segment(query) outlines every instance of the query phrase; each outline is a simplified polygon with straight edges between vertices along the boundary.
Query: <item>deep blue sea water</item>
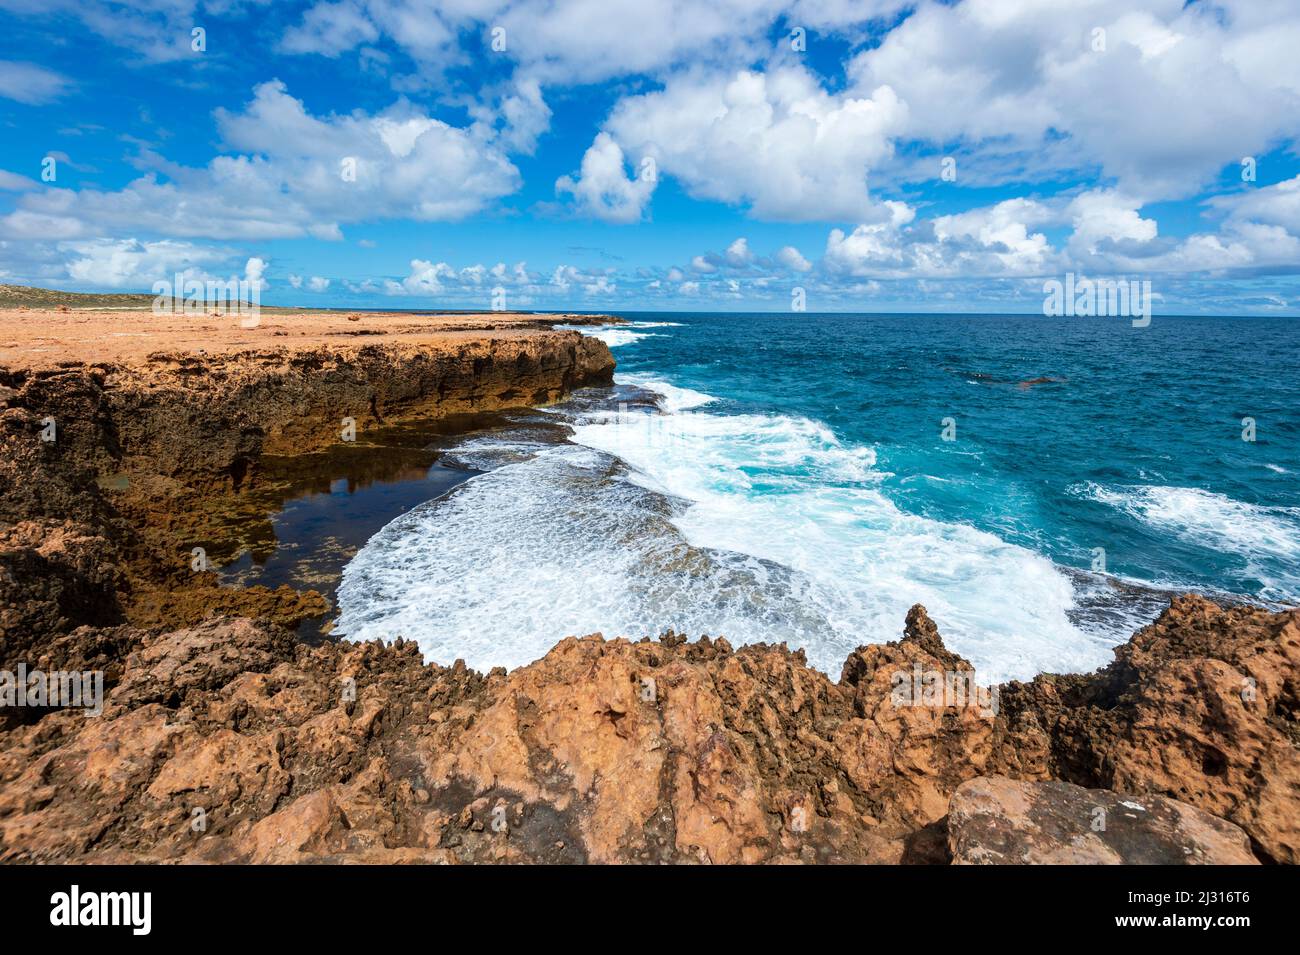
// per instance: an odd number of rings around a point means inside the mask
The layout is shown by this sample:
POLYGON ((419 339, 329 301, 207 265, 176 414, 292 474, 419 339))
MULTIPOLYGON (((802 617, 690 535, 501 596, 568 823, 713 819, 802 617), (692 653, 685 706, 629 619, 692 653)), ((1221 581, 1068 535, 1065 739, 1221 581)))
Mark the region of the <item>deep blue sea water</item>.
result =
POLYGON ((899 637, 907 606, 924 602, 951 646, 974 661, 985 679, 1031 676, 1041 670, 1088 670, 1110 661, 1110 648, 1160 611, 1170 591, 1192 589, 1270 604, 1300 603, 1300 322, 1288 319, 1160 317, 1142 329, 1123 319, 996 316, 627 313, 633 325, 586 331, 610 343, 618 362, 617 386, 466 441, 464 463, 488 472, 391 523, 348 565, 340 591, 341 631, 353 637, 414 635, 431 659, 514 666, 537 658, 565 633, 656 634, 669 626, 743 642, 785 640, 834 676, 854 645, 899 637), (1244 418, 1254 420, 1254 441, 1243 440, 1244 418))

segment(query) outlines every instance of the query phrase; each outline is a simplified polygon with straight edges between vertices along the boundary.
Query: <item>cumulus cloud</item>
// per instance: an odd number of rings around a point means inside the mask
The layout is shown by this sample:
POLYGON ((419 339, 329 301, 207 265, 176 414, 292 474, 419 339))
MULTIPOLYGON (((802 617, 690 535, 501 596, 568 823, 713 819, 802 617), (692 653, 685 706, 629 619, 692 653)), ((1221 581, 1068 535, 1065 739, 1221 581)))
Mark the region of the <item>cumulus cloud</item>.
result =
POLYGON ((49 189, 24 195, 16 212, 0 218, 0 233, 16 237, 90 237, 128 228, 184 238, 260 239, 295 237, 340 238, 342 224, 386 218, 444 221, 464 218, 517 189, 519 173, 494 142, 431 118, 403 100, 375 115, 360 112, 316 118, 276 80, 256 87, 253 99, 242 112, 217 111, 217 123, 230 154, 218 156, 202 169, 167 166, 168 180, 151 171, 118 191, 49 189))
MULTIPOLYGON (((175 273, 183 273, 190 277, 205 281, 219 277, 218 267, 230 263, 232 251, 173 240, 143 241, 132 239, 92 239, 60 243, 57 250, 63 257, 67 277, 85 287, 148 290, 156 281, 171 281, 175 273)), ((254 271, 260 280, 260 270, 247 270, 246 277, 254 271)))
POLYGON ((371 43, 379 38, 380 30, 367 13, 364 4, 350 0, 339 2, 321 2, 305 11, 301 21, 286 32, 281 41, 281 49, 290 53, 317 53, 332 58, 363 43, 371 43))
POLYGON ((601 132, 584 154, 578 177, 562 176, 556 183, 557 195, 572 195, 579 213, 614 223, 629 223, 638 221, 642 218, 645 205, 655 187, 655 179, 626 175, 624 151, 607 133, 601 132))
POLYGON ((541 277, 529 271, 524 261, 512 266, 500 261, 494 265, 475 264, 457 268, 444 261, 434 262, 427 260, 416 259, 409 262, 409 274, 399 281, 390 279, 384 283, 383 290, 387 295, 412 295, 416 296, 461 295, 475 293, 480 300, 484 292, 499 287, 532 293, 537 290, 541 277))
POLYGON ((245 279, 253 290, 259 292, 268 286, 264 276, 268 263, 260 257, 250 257, 245 264, 245 279))
POLYGON ((955 5, 926 1, 875 47, 857 55, 848 67, 854 88, 865 91, 887 83, 909 107, 908 137, 938 144, 959 141, 973 147, 964 168, 979 174, 985 144, 994 157, 1009 145, 1021 151, 1020 173, 1041 152, 1060 170, 1099 170, 1129 192, 1150 199, 1185 195, 1196 190, 1226 164, 1268 148, 1280 135, 1293 135, 1300 73, 1283 37, 1300 38, 1300 7, 1268 0, 1258 4, 1237 0, 1216 4, 1185 4, 1180 0, 1095 0, 1089 3, 1044 3, 1033 0, 969 0, 955 5))
POLYGON ((777 66, 765 73, 747 70, 722 74, 690 74, 672 78, 663 90, 627 98, 618 103, 598 139, 609 138, 635 159, 652 158, 661 174, 673 175, 693 197, 746 205, 760 218, 791 221, 863 218, 871 209, 866 180, 871 167, 892 153, 892 137, 902 130, 908 111, 888 87, 877 88, 868 97, 828 93, 813 75, 802 66, 777 66))
POLYGON ((1208 203, 1212 208, 1225 214, 1231 223, 1254 222, 1281 226, 1294 235, 1300 235, 1300 175, 1271 186, 1252 188, 1246 191, 1214 197, 1208 203))
POLYGON ((775 259, 784 268, 797 272, 807 272, 812 269, 812 265, 800 252, 796 247, 787 245, 779 250, 776 254, 775 259))
POLYGON ((739 237, 727 249, 724 254, 727 264, 735 268, 743 268, 749 266, 754 260, 754 256, 749 247, 746 237, 739 237))
POLYGON ((1141 203, 1112 189, 1088 190, 1069 199, 1047 202, 1018 198, 956 214, 917 220, 914 208, 889 201, 890 217, 858 226, 849 233, 837 228, 830 231, 823 261, 827 273, 834 276, 883 279, 950 278, 988 278, 1009 279, 1058 274, 1067 270, 1100 274, 1248 274, 1275 271, 1293 271, 1300 267, 1300 239, 1286 228, 1287 200, 1300 183, 1291 181, 1239 198, 1236 204, 1216 203, 1228 212, 1222 227, 1176 240, 1161 238, 1155 220, 1141 215, 1141 203), (1042 229, 1053 226, 1071 229, 1062 247, 1053 246, 1042 229), (1259 209, 1274 209, 1275 222, 1255 221, 1252 214, 1259 209))

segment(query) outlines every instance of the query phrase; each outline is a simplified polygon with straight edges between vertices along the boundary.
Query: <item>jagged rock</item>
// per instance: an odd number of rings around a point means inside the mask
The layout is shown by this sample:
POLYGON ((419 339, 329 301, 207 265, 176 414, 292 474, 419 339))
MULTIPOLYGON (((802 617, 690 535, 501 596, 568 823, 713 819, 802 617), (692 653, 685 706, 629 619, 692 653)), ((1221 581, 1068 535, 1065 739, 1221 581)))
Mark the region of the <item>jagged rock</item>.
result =
POLYGON ((996 770, 1021 777, 1063 779, 1080 785, 1141 794, 1164 794, 1239 824, 1249 835, 1258 853, 1276 862, 1300 863, 1300 610, 1275 613, 1248 607, 1221 607, 1199 595, 1178 596, 1159 619, 1116 649, 1116 662, 1090 676, 1039 677, 1029 684, 1010 684, 1001 690, 1002 718, 996 770))
POLYGON ((958 787, 950 801, 947 825, 953 864, 1258 864, 1245 833, 1233 824, 1181 802, 1161 796, 1126 796, 1106 790, 1088 789, 1057 781, 1029 782, 994 776, 971 780, 958 787))
POLYGON ((0 860, 56 861, 823 862, 946 861, 944 826, 963 839, 951 798, 964 782, 1017 768, 1025 781, 1105 765, 1146 785, 1120 787, 1144 806, 1169 789, 1188 794, 1179 801, 1241 820, 1257 856, 1287 859, 1300 806, 1294 785, 1291 643, 1295 616, 1182 601, 1140 634, 1113 667, 1088 677, 1048 678, 1002 688, 1002 697, 930 701, 909 696, 916 673, 964 678, 970 665, 947 650, 923 608, 913 608, 900 642, 859 648, 846 660, 839 684, 807 666, 802 654, 777 645, 733 648, 724 640, 567 638, 539 661, 509 673, 424 665, 414 643, 301 645, 275 626, 220 618, 176 632, 83 628, 45 648, 44 664, 114 665, 102 717, 61 710, 6 731, 0 745, 0 860), (1254 674, 1263 718, 1192 722, 1214 698, 1170 696, 1164 666, 1217 674, 1232 660, 1254 674), (1227 756, 1223 767, 1185 759, 1186 747, 1208 739, 1227 756), (1237 764, 1271 753, 1271 778, 1256 781, 1237 764))

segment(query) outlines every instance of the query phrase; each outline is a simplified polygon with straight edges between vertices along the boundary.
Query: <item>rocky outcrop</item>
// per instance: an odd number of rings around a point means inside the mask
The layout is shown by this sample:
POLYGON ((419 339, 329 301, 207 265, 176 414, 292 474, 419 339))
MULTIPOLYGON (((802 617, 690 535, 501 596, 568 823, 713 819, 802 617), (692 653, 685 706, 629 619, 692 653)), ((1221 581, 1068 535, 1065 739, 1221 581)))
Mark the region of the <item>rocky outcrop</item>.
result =
POLYGON ((1233 826, 1205 819, 1206 813, 1236 820, 1258 857, 1286 862, 1296 850, 1295 725, 1290 641, 1299 615, 1222 608, 1186 597, 1121 651, 1115 666, 1090 677, 1041 680, 963 699, 912 694, 915 674, 942 674, 955 687, 970 667, 947 649, 922 607, 910 612, 902 641, 855 650, 838 683, 807 666, 801 654, 770 645, 733 648, 724 640, 567 638, 538 662, 509 673, 424 665, 412 643, 303 646, 273 626, 221 618, 175 632, 82 628, 52 645, 42 664, 117 661, 101 717, 61 710, 6 732, 0 757, 0 858, 10 861, 327 861, 764 863, 769 862, 942 862, 989 853, 1050 855, 1052 832, 1091 831, 1092 807, 1105 807, 1112 841, 1087 842, 1090 854, 1132 860, 1191 847, 1193 857, 1222 861, 1244 845, 1233 826), (1146 784, 1120 787, 1125 796, 1035 784, 1033 845, 1013 846, 978 818, 1013 819, 1015 782, 980 778, 1014 774, 1029 782, 1080 766, 1109 766, 1133 779, 1157 711, 1165 756, 1151 755, 1146 784), (1155 674, 1167 666, 1219 674, 1235 663, 1254 666, 1261 723, 1203 725, 1204 700, 1172 706, 1155 674), (1259 736, 1230 759, 1272 759, 1270 782, 1180 759, 1190 741, 1246 725, 1259 736), (1124 816, 1124 801, 1144 806, 1143 829, 1124 816))
POLYGON ((1062 677, 1041 676, 1030 683, 1002 687, 998 767, 1002 772, 1028 778, 1057 778, 1085 786, 1138 794, 1160 793, 1233 821, 1247 832, 1262 859, 1293 864, 1300 861, 1300 641, 1300 611, 1273 613, 1251 607, 1222 607, 1200 596, 1190 595, 1175 598, 1167 612, 1116 650, 1116 662, 1093 675, 1062 677))
POLYGON ((257 345, 223 350, 156 351, 115 362, 70 360, 53 365, 0 368, 0 663, 15 661, 18 653, 80 623, 104 625, 126 620, 144 625, 186 625, 212 612, 260 617, 288 624, 323 612, 328 604, 315 592, 222 589, 195 561, 194 547, 209 549, 221 538, 231 501, 260 482, 264 454, 301 454, 365 436, 383 425, 556 401, 577 387, 610 382, 615 362, 605 344, 575 332, 510 326, 499 333, 486 326, 477 334, 408 330, 387 340, 379 317, 367 316, 375 336, 280 346, 272 336, 257 345))
POLYGON ((1044 864, 1245 865, 1258 864, 1245 833, 1235 825, 1189 805, 1161 796, 1125 796, 1105 790, 1085 789, 1068 783, 1015 781, 1002 777, 982 777, 960 785, 951 798, 947 821, 953 864, 1044 864))

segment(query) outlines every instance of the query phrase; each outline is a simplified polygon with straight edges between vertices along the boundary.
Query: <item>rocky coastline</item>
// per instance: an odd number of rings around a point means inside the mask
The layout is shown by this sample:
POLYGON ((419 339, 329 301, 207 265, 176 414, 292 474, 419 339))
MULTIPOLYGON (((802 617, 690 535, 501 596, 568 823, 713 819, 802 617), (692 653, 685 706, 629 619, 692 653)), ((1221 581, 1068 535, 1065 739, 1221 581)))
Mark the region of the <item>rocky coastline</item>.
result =
POLYGON ((194 555, 220 561, 234 511, 258 521, 271 457, 313 455, 397 425, 557 401, 577 388, 610 382, 615 361, 599 340, 549 327, 575 316, 270 314, 252 331, 221 315, 169 325, 145 313, 0 311, 0 669, 103 672, 103 712, 0 707, 0 862, 143 862, 928 863, 1087 862, 1294 863, 1300 860, 1300 611, 1271 612, 1183 595, 1093 675, 1043 675, 971 701, 900 699, 900 673, 960 677, 970 671, 919 605, 901 622, 898 642, 858 647, 835 681, 786 648, 667 633, 655 640, 568 636, 539 661, 508 673, 424 664, 414 643, 301 643, 290 629, 325 605, 315 590, 225 587, 194 555))

